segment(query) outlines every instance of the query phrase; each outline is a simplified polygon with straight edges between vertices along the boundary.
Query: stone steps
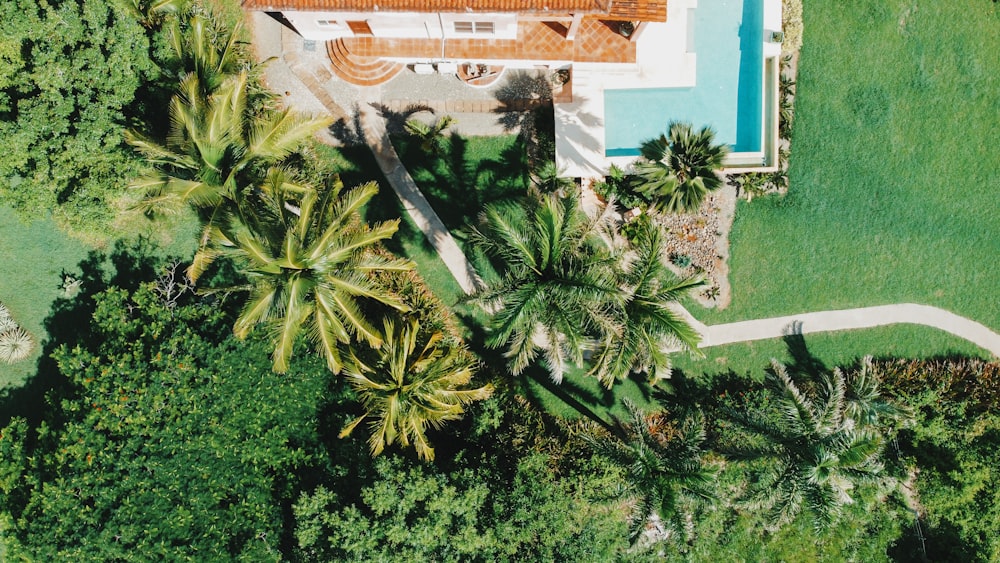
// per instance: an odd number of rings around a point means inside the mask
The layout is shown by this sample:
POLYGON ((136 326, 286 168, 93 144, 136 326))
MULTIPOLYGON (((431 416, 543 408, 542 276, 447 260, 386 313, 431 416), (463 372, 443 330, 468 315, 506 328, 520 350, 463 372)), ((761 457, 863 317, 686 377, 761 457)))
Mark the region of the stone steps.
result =
POLYGON ((403 70, 404 65, 371 57, 364 57, 352 54, 342 38, 325 43, 334 74, 346 82, 359 86, 374 86, 387 82, 403 70))

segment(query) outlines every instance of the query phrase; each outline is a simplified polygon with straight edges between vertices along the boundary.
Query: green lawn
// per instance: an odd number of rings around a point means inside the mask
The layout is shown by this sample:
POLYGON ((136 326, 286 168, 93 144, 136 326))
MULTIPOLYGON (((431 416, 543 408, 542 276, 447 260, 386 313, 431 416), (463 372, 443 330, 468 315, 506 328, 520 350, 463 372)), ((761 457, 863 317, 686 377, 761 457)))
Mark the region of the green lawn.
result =
MULTIPOLYGON (((821 310, 910 302, 940 306, 1000 330, 1000 268, 996 267, 1000 256, 1000 137, 996 137, 1000 90, 1000 8, 984 0, 928 1, 865 0, 846 4, 805 0, 805 43, 801 53, 790 173, 791 191, 786 198, 760 198, 739 207, 731 236, 733 302, 725 312, 695 311, 708 324, 821 310)), ((806 338, 821 344, 823 357, 838 361, 868 353, 925 356, 951 352, 977 353, 977 349, 929 329, 891 328, 854 334, 806 338)), ((781 347, 780 343, 729 346, 712 352, 711 362, 749 354, 754 365, 781 347)))
POLYGON ((14 320, 33 336, 35 343, 35 351, 29 359, 12 365, 0 364, 0 388, 19 385, 28 377, 34 373, 42 345, 47 336, 43 322, 49 314, 52 302, 63 293, 61 286, 63 272, 76 272, 78 263, 85 257, 90 249, 82 243, 68 237, 49 219, 39 219, 29 223, 22 223, 12 210, 6 207, 0 207, 0 263, 4 264, 0 278, 0 300, 11 310, 14 320))
POLYGON ((380 188, 378 195, 363 210, 365 222, 372 222, 399 219, 399 230, 386 245, 388 249, 398 255, 407 257, 415 263, 418 272, 437 296, 447 305, 460 311, 464 311, 465 305, 456 305, 465 294, 430 244, 402 208, 401 203, 379 169, 370 150, 365 146, 338 148, 321 145, 316 148, 323 159, 333 162, 339 171, 345 186, 352 187, 368 181, 376 181, 380 188))
MULTIPOLYGON (((12 365, 0 364, 0 388, 20 385, 36 372, 37 362, 48 335, 44 322, 50 315, 54 300, 67 295, 62 288, 64 273, 74 276, 81 274, 79 265, 94 248, 70 237, 49 218, 39 218, 27 223, 20 220, 12 210, 6 207, 0 207, 0 263, 4 264, 0 282, 0 300, 12 311, 14 319, 34 338, 36 346, 33 354, 29 359, 12 365)), ((197 232, 193 217, 180 216, 157 227, 136 224, 136 228, 147 228, 154 239, 153 252, 160 256, 172 256, 189 257, 193 252, 197 232)))
POLYGON ((407 137, 394 137, 393 142, 403 163, 425 196, 454 235, 473 222, 486 204, 523 195, 527 187, 523 146, 515 135, 488 137, 466 137, 452 135, 443 139, 441 156, 431 158, 407 137))

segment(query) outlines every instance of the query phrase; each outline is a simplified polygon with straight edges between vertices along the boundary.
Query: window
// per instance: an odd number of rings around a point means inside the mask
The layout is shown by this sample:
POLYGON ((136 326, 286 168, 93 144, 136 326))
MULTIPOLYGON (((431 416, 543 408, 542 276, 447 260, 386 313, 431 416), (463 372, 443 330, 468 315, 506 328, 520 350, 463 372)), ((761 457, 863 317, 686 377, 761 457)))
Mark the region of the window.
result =
POLYGON ((456 34, 477 35, 492 35, 495 33, 494 22, 488 21, 478 21, 474 22, 470 21, 456 21, 454 24, 454 30, 456 34))
POLYGON ((317 26, 330 29, 339 29, 341 26, 337 21, 333 20, 317 20, 316 22, 317 26))

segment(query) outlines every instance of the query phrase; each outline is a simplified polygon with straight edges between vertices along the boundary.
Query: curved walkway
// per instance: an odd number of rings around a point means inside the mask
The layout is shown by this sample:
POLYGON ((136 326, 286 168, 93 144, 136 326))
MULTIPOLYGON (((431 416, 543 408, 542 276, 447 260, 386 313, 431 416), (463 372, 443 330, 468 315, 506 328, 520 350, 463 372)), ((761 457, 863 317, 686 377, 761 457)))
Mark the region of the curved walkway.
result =
MULTIPOLYGON (((933 327, 967 340, 1000 358, 1000 335, 982 324, 936 307, 916 304, 897 304, 844 310, 826 311, 706 326, 681 307, 676 308, 702 336, 699 348, 781 337, 788 335, 877 327, 893 324, 915 324, 933 327)), ((361 127, 380 167, 408 213, 433 246, 451 273, 466 293, 474 293, 480 286, 480 279, 462 251, 402 165, 386 134, 384 118, 371 105, 362 103, 360 110, 361 127)), ((331 98, 321 85, 330 77, 328 70, 322 76, 314 76, 311 69, 299 64, 297 50, 286 44, 281 25, 261 14, 255 14, 255 28, 256 42, 262 59, 273 56, 285 64, 277 65, 277 70, 286 69, 272 78, 287 87, 286 95, 305 100, 307 108, 315 104, 337 117, 350 119, 350 115, 331 98)), ((377 101, 381 99, 381 91, 376 87, 362 90, 362 99, 377 101)))
POLYGON ((969 341, 1000 358, 1000 335, 982 324, 936 307, 916 304, 895 304, 852 309, 816 312, 708 326, 696 320, 686 311, 682 313, 702 336, 701 348, 734 343, 782 337, 791 334, 799 334, 878 327, 893 324, 915 324, 934 327, 969 341))

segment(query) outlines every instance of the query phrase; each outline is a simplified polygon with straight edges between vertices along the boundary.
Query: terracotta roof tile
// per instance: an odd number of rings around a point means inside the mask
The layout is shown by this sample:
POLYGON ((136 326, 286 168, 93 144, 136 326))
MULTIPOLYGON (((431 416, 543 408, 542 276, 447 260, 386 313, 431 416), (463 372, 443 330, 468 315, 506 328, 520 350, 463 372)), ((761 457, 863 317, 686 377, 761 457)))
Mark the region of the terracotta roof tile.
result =
MULTIPOLYGON (((635 63, 636 45, 618 33, 617 27, 596 19, 584 18, 575 41, 565 40, 565 27, 553 22, 528 21, 519 23, 519 40, 500 40, 452 39, 444 42, 444 57, 449 60, 482 61, 515 59, 544 61, 567 60, 578 62, 635 63)), ((401 39, 366 36, 362 37, 344 38, 337 40, 342 49, 357 57, 390 57, 398 59, 431 60, 439 58, 442 53, 441 39, 401 39)))
POLYGON ((606 19, 617 20, 625 20, 655 22, 665 22, 667 15, 667 0, 613 0, 610 11, 606 19))
MULTIPOLYGON (((384 11, 391 12, 439 12, 504 13, 514 12, 521 13, 567 13, 571 12, 590 13, 607 13, 609 0, 243 0, 242 5, 245 9, 267 11, 327 11, 360 12, 384 11)), ((641 3, 651 0, 629 0, 641 3)))

